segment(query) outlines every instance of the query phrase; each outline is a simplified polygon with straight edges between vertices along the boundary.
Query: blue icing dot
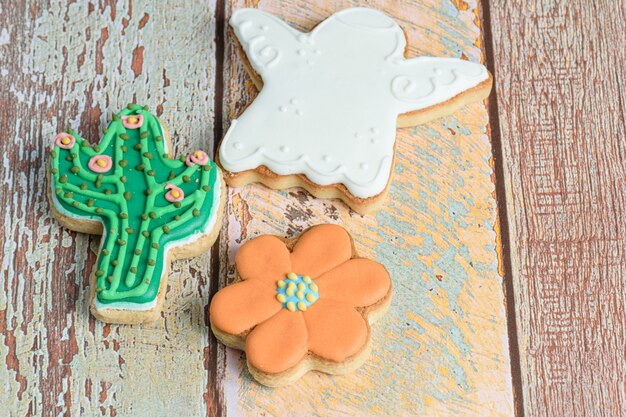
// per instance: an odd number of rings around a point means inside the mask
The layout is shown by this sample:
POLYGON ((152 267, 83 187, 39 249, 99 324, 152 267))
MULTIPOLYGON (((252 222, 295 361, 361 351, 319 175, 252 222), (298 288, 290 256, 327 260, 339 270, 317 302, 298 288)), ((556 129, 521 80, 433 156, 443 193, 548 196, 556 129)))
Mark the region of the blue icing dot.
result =
POLYGON ((319 298, 318 291, 314 291, 311 287, 312 285, 316 285, 313 279, 310 279, 310 283, 305 282, 304 277, 299 275, 296 279, 287 278, 283 279, 286 285, 282 288, 278 286, 276 289, 277 295, 281 294, 285 297, 285 301, 282 303, 282 307, 286 309, 289 302, 293 302, 298 311, 298 303, 303 303, 307 308, 314 304, 319 298), (293 291, 293 295, 288 295, 287 291, 291 284, 295 285, 295 290, 293 291), (300 284, 304 285, 302 293, 302 298, 298 298, 299 288, 300 284), (308 301, 307 297, 311 293, 313 296, 312 301, 308 301))

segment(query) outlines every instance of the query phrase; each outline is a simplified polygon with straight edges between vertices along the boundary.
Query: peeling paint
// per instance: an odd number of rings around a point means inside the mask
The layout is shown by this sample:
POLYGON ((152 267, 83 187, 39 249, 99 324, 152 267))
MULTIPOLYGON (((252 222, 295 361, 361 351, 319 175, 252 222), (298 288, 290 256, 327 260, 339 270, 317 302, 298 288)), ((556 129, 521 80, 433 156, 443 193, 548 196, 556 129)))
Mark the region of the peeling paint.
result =
MULTIPOLYGON (((89 315, 89 286, 87 275, 94 263, 99 238, 67 231, 51 216, 46 196, 46 154, 53 133, 71 127, 94 142, 113 113, 133 100, 163 110, 162 121, 170 127, 175 143, 174 150, 213 149, 213 88, 215 76, 214 25, 215 1, 199 3, 194 1, 134 2, 135 18, 128 1, 84 2, 54 2, 41 8, 35 0, 15 3, 8 31, 0 29, 0 39, 11 41, 0 48, 2 58, 0 102, 11 103, 0 117, 0 125, 6 140, 0 141, 3 157, 0 169, 0 198, 3 207, 0 228, 0 364, 0 402, 9 415, 204 415, 203 393, 207 390, 208 373, 203 364, 203 350, 210 343, 203 310, 207 304, 211 259, 208 253, 190 260, 174 262, 169 280, 168 303, 159 322, 142 326, 105 326, 89 315)), ((0 13, 2 23, 8 11, 6 7, 0 13)))
POLYGON ((3 28, 0 32, 0 46, 9 44, 10 42, 10 35, 7 29, 5 28, 3 28))

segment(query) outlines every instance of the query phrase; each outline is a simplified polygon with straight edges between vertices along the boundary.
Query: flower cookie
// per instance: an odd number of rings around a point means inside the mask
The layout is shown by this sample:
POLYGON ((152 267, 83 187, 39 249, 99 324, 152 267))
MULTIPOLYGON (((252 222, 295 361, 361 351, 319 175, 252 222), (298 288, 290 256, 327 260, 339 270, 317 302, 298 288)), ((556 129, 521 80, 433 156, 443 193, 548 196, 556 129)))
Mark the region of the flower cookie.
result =
POLYGON ((214 297, 210 306, 210 322, 214 334, 225 345, 246 351, 249 372, 261 383, 270 386, 282 386, 295 381, 308 371, 316 370, 332 374, 343 374, 351 371, 363 364, 369 354, 370 324, 383 315, 391 301, 391 283, 389 275, 384 266, 374 261, 356 257, 351 236, 342 227, 334 225, 319 225, 306 230, 294 245, 286 244, 276 236, 262 235, 244 244, 235 255, 237 281, 221 290, 214 297))
POLYGON ((404 33, 398 24, 382 12, 364 8, 352 8, 335 13, 308 33, 300 32, 271 15, 255 9, 241 9, 233 13, 230 24, 245 55, 246 67, 261 92, 239 117, 233 121, 220 146, 218 163, 226 170, 225 177, 228 186, 239 186, 258 181, 271 188, 278 189, 300 186, 319 198, 339 198, 359 213, 367 213, 379 207, 383 202, 393 168, 396 127, 413 126, 451 113, 466 104, 484 99, 490 93, 492 78, 484 66, 461 59, 424 57, 408 59, 404 57, 406 42, 404 33))
POLYGON ((171 147, 169 137, 155 116, 144 107, 130 103, 127 108, 114 115, 99 144, 93 145, 70 130, 55 136, 50 154, 50 181, 49 196, 53 213, 64 226, 76 231, 103 235, 96 264, 91 272, 91 311, 98 319, 112 323, 138 323, 156 320, 159 316, 165 296, 168 270, 171 260, 197 255, 207 250, 216 239, 220 227, 225 188, 220 171, 203 150, 172 160, 167 150, 171 147))

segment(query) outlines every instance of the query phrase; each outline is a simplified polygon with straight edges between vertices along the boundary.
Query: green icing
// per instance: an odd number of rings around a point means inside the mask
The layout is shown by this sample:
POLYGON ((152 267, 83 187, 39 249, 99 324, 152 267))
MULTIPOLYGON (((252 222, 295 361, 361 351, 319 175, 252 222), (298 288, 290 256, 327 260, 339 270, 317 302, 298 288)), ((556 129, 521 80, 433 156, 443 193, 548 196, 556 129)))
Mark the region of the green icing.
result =
POLYGON ((204 166, 196 165, 188 167, 183 159, 169 159, 164 148, 163 131, 156 117, 137 104, 129 106, 114 116, 99 144, 92 146, 73 131, 67 131, 76 141, 71 149, 63 149, 55 144, 50 154, 52 185, 58 204, 73 217, 101 220, 105 231, 96 269, 98 300, 104 304, 114 302, 146 303, 156 300, 164 265, 166 244, 182 240, 197 232, 205 231, 213 208, 220 203, 212 193, 220 174, 211 160, 204 166), (112 161, 111 170, 101 174, 91 171, 88 167, 89 160, 96 155, 108 155, 112 161), (165 197, 168 183, 183 189, 184 197, 179 203, 168 202, 165 197), (144 119, 141 128, 125 129, 121 116, 142 115, 144 119))

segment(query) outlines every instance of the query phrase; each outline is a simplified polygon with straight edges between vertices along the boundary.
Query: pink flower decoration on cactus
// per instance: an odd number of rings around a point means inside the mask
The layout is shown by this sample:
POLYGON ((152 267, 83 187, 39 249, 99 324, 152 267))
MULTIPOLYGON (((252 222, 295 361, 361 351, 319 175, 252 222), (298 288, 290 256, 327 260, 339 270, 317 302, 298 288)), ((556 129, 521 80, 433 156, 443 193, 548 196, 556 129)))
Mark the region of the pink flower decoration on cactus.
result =
POLYGON ((112 160, 110 156, 106 155, 95 155, 89 160, 88 164, 88 168, 92 171, 98 173, 106 173, 111 169, 112 165, 112 160))
POLYGON ((193 152, 188 154, 186 158, 186 165, 190 167, 196 164, 202 165, 206 165, 208 163, 209 159, 209 158, 206 152, 199 150, 193 152))
POLYGON ((143 115, 129 115, 127 116, 123 116, 121 117, 123 126, 128 129, 136 129, 142 126, 144 120, 143 115))
POLYGON ((57 134, 54 139, 54 144, 59 147, 67 150, 71 149, 74 145, 76 141, 74 137, 67 133, 63 132, 58 134, 57 134))
POLYGON ((184 191, 180 188, 172 184, 168 183, 164 188, 169 190, 165 195, 165 199, 169 202, 173 203, 176 202, 180 202, 184 197, 184 191))

